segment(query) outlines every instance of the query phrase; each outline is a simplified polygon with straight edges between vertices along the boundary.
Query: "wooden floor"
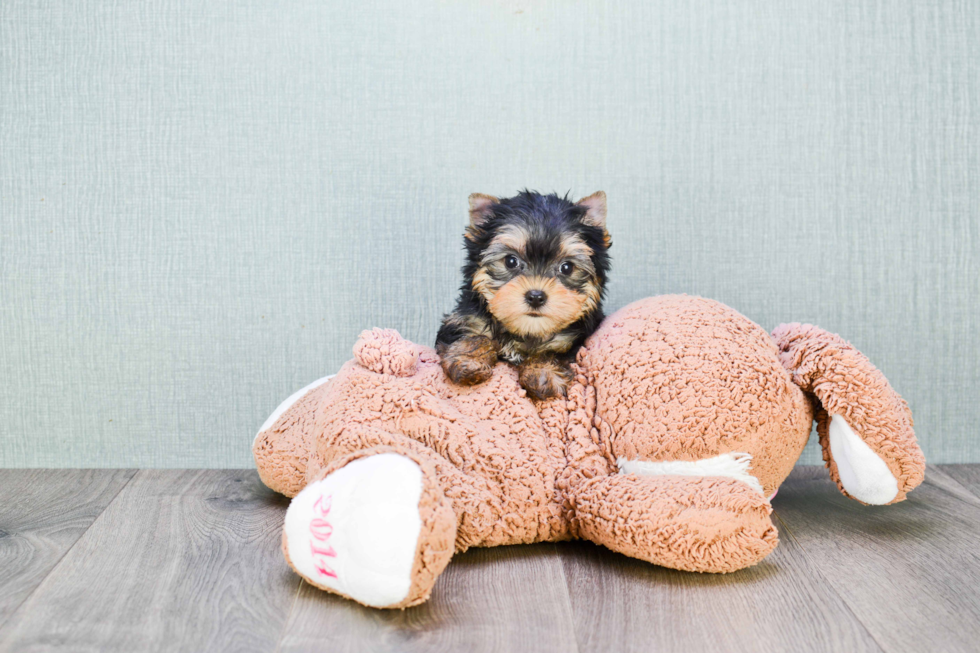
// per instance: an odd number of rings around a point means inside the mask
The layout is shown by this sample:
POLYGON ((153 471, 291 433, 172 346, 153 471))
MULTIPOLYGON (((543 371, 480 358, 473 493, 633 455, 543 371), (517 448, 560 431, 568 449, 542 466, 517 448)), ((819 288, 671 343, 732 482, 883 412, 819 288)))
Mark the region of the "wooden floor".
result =
POLYGON ((795 651, 980 651, 980 466, 932 466, 923 485, 902 505, 868 508, 840 496, 821 468, 797 468, 774 501, 781 541, 777 550, 758 566, 730 575, 699 575, 658 568, 582 542, 473 550, 453 560, 426 605, 404 611, 374 611, 311 588, 288 569, 279 551, 280 529, 287 500, 264 488, 252 470, 6 470, 0 471, 0 651, 343 651, 795 651))

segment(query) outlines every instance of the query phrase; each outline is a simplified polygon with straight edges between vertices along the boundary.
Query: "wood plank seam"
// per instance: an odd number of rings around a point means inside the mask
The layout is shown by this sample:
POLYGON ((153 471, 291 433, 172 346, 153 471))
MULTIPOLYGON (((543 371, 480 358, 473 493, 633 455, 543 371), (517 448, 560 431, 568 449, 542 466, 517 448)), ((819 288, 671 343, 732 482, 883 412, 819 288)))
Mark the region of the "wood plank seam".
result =
POLYGON ((141 470, 101 513, 93 508, 89 515, 101 514, 66 556, 18 611, 11 633, 3 638, 0 651, 38 650, 61 646, 75 650, 274 650, 295 593, 297 578, 288 573, 279 548, 284 499, 262 485, 255 470, 141 470))
MULTIPOLYGON (((10 613, 8 618, 0 621, 0 629, 13 622, 21 609, 33 596, 43 584, 47 577, 57 569, 65 558, 83 538, 86 533, 91 529, 93 525, 101 519, 108 507, 113 504, 122 492, 132 481, 139 474, 140 470, 136 469, 132 475, 119 488, 110 501, 108 501, 99 513, 79 535, 71 545, 59 556, 57 560, 44 575, 31 591, 27 594, 24 597, 10 613)), ((129 469, 125 469, 121 471, 132 471, 129 469)))
POLYGON ((874 635, 867 625, 854 611, 842 595, 837 590, 833 583, 825 575, 819 566, 803 545, 801 541, 794 536, 787 522, 780 517, 777 510, 774 509, 773 514, 779 522, 781 533, 786 533, 799 548, 803 555, 810 564, 814 571, 824 583, 827 589, 837 597, 840 603, 862 627, 868 635, 883 652, 889 650, 874 635))
POLYGON ((292 620, 304 581, 300 576, 296 577, 297 582, 290 608, 285 616, 282 628, 279 636, 277 639, 274 653, 280 653, 288 629, 292 620))
POLYGON ((974 491, 971 487, 960 482, 938 465, 928 465, 925 482, 960 500, 980 505, 980 493, 974 491), (937 475, 941 478, 942 483, 936 482, 937 475), (953 492, 950 486, 956 489, 958 492, 953 492), (968 499, 961 495, 965 495, 970 498, 968 499))
MULTIPOLYGON (((554 550, 559 563, 558 567, 565 590, 563 597, 557 597, 564 602, 566 611, 570 615, 574 624, 575 614, 571 600, 571 590, 568 583, 568 579, 565 573, 561 550, 559 549, 560 544, 551 544, 554 550)), ((581 651, 581 642, 578 641, 577 633, 573 633, 575 636, 575 653, 581 651)))

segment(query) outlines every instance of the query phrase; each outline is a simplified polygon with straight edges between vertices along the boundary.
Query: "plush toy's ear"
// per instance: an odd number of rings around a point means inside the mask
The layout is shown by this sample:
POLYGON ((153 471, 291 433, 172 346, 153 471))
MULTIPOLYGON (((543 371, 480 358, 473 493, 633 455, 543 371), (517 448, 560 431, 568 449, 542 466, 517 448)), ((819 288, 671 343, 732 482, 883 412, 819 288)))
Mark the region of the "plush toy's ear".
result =
POLYGON ((480 193, 474 193, 469 196, 469 205, 470 227, 478 227, 488 218, 492 215, 492 206, 499 203, 499 199, 493 196, 480 193))
POLYGON ((606 226, 606 216, 607 212, 606 205, 606 194, 602 191, 598 191, 593 194, 579 200, 576 205, 586 208, 586 213, 583 219, 585 223, 605 230, 606 226))

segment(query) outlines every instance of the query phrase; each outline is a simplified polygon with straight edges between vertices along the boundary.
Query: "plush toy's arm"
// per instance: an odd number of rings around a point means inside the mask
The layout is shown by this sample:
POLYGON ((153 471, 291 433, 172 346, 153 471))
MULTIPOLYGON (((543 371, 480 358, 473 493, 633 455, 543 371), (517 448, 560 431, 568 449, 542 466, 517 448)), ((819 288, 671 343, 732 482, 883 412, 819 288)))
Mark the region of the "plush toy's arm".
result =
POLYGON ((663 476, 640 476, 633 474, 614 474, 592 479, 582 486, 576 496, 576 524, 581 537, 630 556, 663 566, 688 571, 723 573, 736 571, 757 563, 774 549, 778 542, 777 532, 770 518, 771 506, 762 494, 741 481, 724 477, 663 476))
POLYGON ((832 478, 844 494, 868 504, 881 505, 903 500, 908 492, 920 484, 924 476, 925 460, 915 438, 911 413, 905 401, 892 389, 884 375, 862 354, 839 336, 811 325, 794 323, 778 326, 772 333, 780 352, 780 359, 798 386, 815 397, 817 427, 824 458, 832 478))

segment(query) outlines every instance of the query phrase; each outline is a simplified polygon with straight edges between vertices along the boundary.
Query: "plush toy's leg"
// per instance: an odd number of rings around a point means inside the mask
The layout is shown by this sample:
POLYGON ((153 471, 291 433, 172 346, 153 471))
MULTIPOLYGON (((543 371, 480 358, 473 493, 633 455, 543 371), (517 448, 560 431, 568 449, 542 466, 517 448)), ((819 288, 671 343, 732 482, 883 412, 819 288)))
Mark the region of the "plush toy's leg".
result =
POLYGON ((319 479, 311 482, 293 499, 287 511, 283 533, 283 548, 287 561, 298 574, 317 587, 348 597, 371 607, 402 608, 424 602, 429 596, 436 579, 453 555, 457 519, 429 461, 413 452, 393 447, 377 447, 338 459, 323 471, 319 479))
POLYGON ((593 479, 583 485, 576 497, 576 519, 580 536, 624 554, 663 566, 688 571, 711 572, 732 572, 757 563, 775 548, 778 542, 777 532, 770 519, 771 506, 761 494, 747 484, 732 478, 683 476, 640 476, 633 474, 615 474, 593 479))
MULTIPOLYGON (((307 477, 312 481, 323 477, 328 468, 335 469, 338 461, 354 454, 361 455, 368 450, 396 451, 417 460, 427 461, 434 478, 450 502, 457 518, 456 533, 456 551, 461 552, 473 546, 495 545, 504 510, 499 491, 495 492, 493 484, 479 474, 470 476, 452 462, 450 456, 465 464, 465 460, 454 450, 452 438, 445 438, 439 445, 444 452, 433 450, 421 441, 423 434, 416 440, 401 433, 367 425, 349 424, 328 444, 324 440, 312 449, 307 465, 307 477)), ((402 426, 410 430, 414 428, 407 419, 402 421, 402 426)))
POLYGON ((818 400, 815 415, 825 462, 833 479, 843 493, 865 503, 878 505, 899 502, 924 479, 925 460, 915 438, 911 413, 903 399, 893 390, 884 375, 863 355, 839 336, 810 325, 785 324, 773 331, 783 365, 789 370, 795 383, 818 400))

